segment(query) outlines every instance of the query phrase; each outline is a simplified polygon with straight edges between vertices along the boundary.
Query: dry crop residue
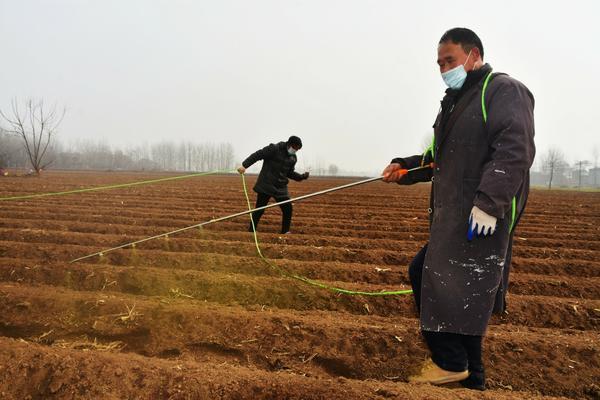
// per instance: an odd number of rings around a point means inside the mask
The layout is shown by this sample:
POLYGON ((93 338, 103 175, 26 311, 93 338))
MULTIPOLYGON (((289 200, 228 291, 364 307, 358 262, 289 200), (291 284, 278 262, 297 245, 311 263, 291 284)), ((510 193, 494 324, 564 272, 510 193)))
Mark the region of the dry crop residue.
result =
MULTIPOLYGON (((239 175, 198 177, 180 181, 63 196, 0 202, 0 398, 107 398, 366 399, 403 398, 426 399, 521 399, 553 397, 600 399, 600 193, 533 190, 526 214, 516 232, 508 314, 493 318, 485 343, 489 390, 483 393, 454 388, 408 385, 406 379, 427 354, 418 334, 418 322, 410 296, 372 297, 339 295, 285 277, 258 259, 245 217, 174 235, 71 264, 72 259, 121 244, 244 210, 245 202, 239 175)), ((295 203, 292 235, 278 235, 281 214, 277 207, 266 211, 258 231, 263 254, 279 266, 320 282, 350 289, 373 291, 409 288, 406 270, 411 258, 427 240, 428 185, 405 187, 377 182, 295 203)), ((159 174, 50 172, 38 179, 0 178, 1 197, 159 178, 159 174)), ((293 196, 349 183, 350 179, 314 178, 289 185, 293 196)))

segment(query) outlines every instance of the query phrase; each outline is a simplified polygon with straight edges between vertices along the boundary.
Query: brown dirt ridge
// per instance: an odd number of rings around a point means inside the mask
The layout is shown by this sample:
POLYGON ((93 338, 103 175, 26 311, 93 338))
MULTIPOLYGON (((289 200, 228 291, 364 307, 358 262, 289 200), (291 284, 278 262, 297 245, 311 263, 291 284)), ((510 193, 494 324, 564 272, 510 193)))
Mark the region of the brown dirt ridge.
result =
MULTIPOLYGON (((533 190, 525 216, 516 231, 508 313, 493 318, 484 345, 489 390, 482 393, 461 388, 408 385, 406 379, 427 355, 418 333, 418 322, 411 296, 369 297, 337 294, 283 276, 258 258, 246 216, 73 263, 74 258, 247 209, 239 175, 214 175, 111 190, 0 202, 0 399, 9 399, 423 399, 600 399, 600 193, 533 190)), ((428 184, 405 187, 377 182, 295 203, 292 235, 278 235, 281 214, 278 208, 266 210, 258 231, 263 254, 283 269, 329 285, 363 291, 408 289, 407 264, 428 238, 428 184)), ((36 179, 1 178, 0 197, 58 191, 160 178, 168 174, 55 172, 36 179)), ((350 178, 312 178, 300 184, 290 182, 290 191, 296 196, 352 182, 350 178)))

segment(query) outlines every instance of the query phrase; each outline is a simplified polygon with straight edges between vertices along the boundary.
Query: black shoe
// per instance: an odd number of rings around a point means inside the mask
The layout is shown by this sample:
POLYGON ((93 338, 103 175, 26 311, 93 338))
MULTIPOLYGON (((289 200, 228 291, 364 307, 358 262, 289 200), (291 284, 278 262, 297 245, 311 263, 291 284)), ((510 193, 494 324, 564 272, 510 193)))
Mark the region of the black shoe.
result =
POLYGON ((469 389, 476 390, 485 391, 485 371, 470 371, 468 378, 459 382, 462 386, 469 389))

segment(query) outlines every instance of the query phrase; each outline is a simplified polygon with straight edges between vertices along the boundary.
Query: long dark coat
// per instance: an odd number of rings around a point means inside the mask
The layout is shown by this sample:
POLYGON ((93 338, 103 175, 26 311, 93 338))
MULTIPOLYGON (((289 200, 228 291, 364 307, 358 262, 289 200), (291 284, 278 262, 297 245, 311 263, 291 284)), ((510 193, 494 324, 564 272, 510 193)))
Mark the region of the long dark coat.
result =
POLYGON ((297 161, 297 157, 288 153, 288 148, 287 143, 282 141, 276 144, 271 144, 255 152, 243 161, 242 166, 248 168, 259 160, 263 160, 263 164, 256 183, 253 189, 256 193, 261 193, 278 198, 289 197, 287 186, 290 178, 297 181, 305 179, 302 175, 295 172, 295 165, 297 161))
POLYGON ((484 335, 492 312, 503 309, 508 278, 512 237, 511 225, 515 225, 524 209, 529 191, 529 170, 535 154, 533 109, 534 101, 532 94, 522 83, 506 75, 496 75, 488 84, 484 100, 488 120, 484 122, 481 99, 483 79, 466 90, 442 121, 441 110, 434 126, 434 153, 392 160, 410 169, 424 162, 435 161, 435 168, 424 174, 408 176, 404 183, 408 184, 430 179, 432 183, 430 218, 430 239, 423 267, 420 319, 422 329, 427 331, 446 332, 471 335, 484 335), (468 219, 473 205, 498 219, 496 232, 491 236, 467 241, 468 219))

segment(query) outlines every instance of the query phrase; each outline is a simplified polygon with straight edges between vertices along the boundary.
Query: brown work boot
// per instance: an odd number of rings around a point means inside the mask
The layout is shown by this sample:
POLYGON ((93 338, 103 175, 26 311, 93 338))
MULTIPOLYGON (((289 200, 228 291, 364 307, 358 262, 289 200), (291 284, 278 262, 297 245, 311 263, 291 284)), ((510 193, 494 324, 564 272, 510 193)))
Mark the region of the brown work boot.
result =
POLYGON ((448 371, 441 368, 434 363, 431 359, 427 359, 423 364, 421 371, 418 375, 409 376, 408 381, 411 383, 427 383, 437 385, 461 381, 467 378, 469 374, 467 370, 460 372, 448 371))

